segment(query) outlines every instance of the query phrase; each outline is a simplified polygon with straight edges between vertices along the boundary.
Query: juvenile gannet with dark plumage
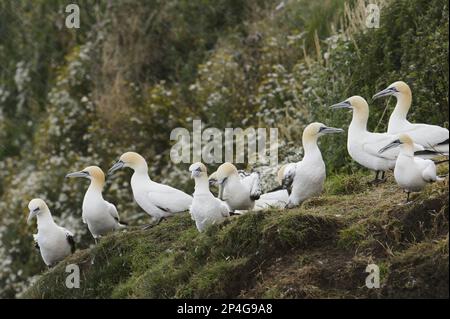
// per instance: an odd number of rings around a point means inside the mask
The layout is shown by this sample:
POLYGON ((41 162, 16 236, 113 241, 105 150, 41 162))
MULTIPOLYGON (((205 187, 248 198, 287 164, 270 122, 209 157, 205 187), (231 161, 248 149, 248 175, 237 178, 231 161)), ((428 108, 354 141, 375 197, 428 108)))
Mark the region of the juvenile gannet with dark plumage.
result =
POLYGON ((188 210, 192 202, 192 196, 172 187, 152 181, 148 174, 148 167, 146 161, 140 154, 133 152, 128 152, 123 154, 117 162, 110 168, 109 173, 110 174, 119 169, 124 167, 128 167, 134 170, 131 180, 131 186, 134 198, 139 206, 148 214, 151 216, 153 223, 147 226, 158 224, 162 219, 188 210))
POLYGON ((218 169, 208 178, 212 184, 217 183, 219 186, 219 199, 224 200, 228 205, 232 211, 241 210, 250 210, 254 208, 255 202, 261 196, 259 173, 255 172, 249 174, 243 171, 238 171, 234 165, 228 162, 226 162, 218 167, 218 169))
POLYGON ((81 171, 72 173, 66 175, 67 178, 79 177, 88 179, 90 180, 90 184, 85 194, 82 206, 82 221, 87 224, 89 230, 96 241, 102 236, 112 231, 126 227, 120 223, 119 215, 115 206, 103 199, 102 191, 105 183, 105 176, 102 170, 96 166, 90 166, 81 171))
POLYGON ((374 95, 372 99, 388 96, 394 96, 397 100, 396 106, 390 117, 388 127, 387 133, 392 134, 397 134, 404 133, 409 135, 416 144, 420 144, 426 149, 437 151, 445 155, 449 155, 449 133, 448 129, 435 125, 411 123, 407 120, 407 115, 412 103, 412 93, 410 88, 404 81, 398 81, 393 83, 383 90, 374 95))
POLYGON ((36 246, 40 251, 43 260, 46 265, 50 267, 54 265, 75 251, 75 244, 72 232, 56 224, 53 219, 50 211, 46 203, 41 199, 37 198, 30 201, 28 206, 29 210, 29 215, 27 221, 29 223, 31 222, 32 218, 37 217, 37 223, 38 233, 33 235, 36 246))
POLYGON ((435 164, 432 160, 419 158, 414 156, 414 146, 412 138, 405 134, 400 134, 399 137, 381 149, 379 152, 383 153, 393 148, 400 146, 400 153, 396 161, 394 172, 394 176, 397 184, 407 192, 407 197, 406 202, 409 202, 410 192, 418 192, 422 190, 427 183, 435 182, 439 179, 436 174, 436 168, 435 164))
POLYGON ((192 204, 190 210, 191 217, 195 222, 198 230, 201 232, 209 225, 221 222, 226 218, 230 216, 230 209, 225 202, 217 198, 210 192, 206 166, 200 162, 192 164, 189 168, 190 173, 191 171, 191 176, 195 181, 195 191, 194 191, 192 204))
POLYGON ((321 152, 317 144, 319 137, 327 134, 344 132, 338 128, 328 127, 321 123, 311 123, 303 130, 302 140, 304 152, 304 156, 302 160, 292 165, 285 166, 285 168, 280 175, 283 187, 291 190, 288 201, 287 208, 291 208, 297 206, 307 199, 317 195, 321 193, 326 176, 326 169, 321 152))
MULTIPOLYGON (((340 103, 330 106, 334 109, 340 109, 344 108, 353 110, 353 116, 348 130, 347 149, 353 160, 365 167, 376 172, 374 183, 383 180, 384 172, 394 168, 396 159, 399 153, 399 149, 391 149, 381 154, 378 151, 397 136, 385 133, 372 133, 367 130, 367 124, 369 116, 369 108, 365 99, 360 96, 353 96, 340 103), (380 172, 382 176, 380 180, 379 176, 380 172)), ((414 144, 415 151, 425 150, 421 145, 414 144)))

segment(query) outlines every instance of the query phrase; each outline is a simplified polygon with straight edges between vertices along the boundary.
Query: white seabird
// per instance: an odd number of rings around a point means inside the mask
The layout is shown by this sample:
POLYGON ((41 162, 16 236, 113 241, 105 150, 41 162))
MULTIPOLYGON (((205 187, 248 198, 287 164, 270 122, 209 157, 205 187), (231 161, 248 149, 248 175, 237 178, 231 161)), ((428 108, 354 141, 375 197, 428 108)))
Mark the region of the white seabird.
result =
POLYGON ((420 144, 426 149, 436 151, 445 155, 449 155, 449 130, 445 128, 435 125, 416 123, 410 123, 407 119, 407 115, 412 103, 412 93, 410 88, 404 81, 397 81, 388 86, 387 88, 377 93, 373 97, 373 99, 388 96, 392 96, 396 97, 397 101, 395 108, 390 117, 388 127, 387 133, 392 134, 397 134, 404 133, 409 135, 416 144, 420 144))
POLYGON ((140 154, 133 152, 125 152, 120 158, 110 169, 108 174, 111 174, 115 171, 124 167, 128 167, 134 170, 131 180, 131 186, 134 198, 139 206, 152 218, 152 224, 146 226, 145 228, 158 224, 161 220, 165 218, 181 212, 188 211, 192 202, 192 196, 172 187, 152 181, 148 174, 148 167, 146 161, 140 154))
POLYGON ((42 199, 37 198, 30 201, 28 206, 29 210, 28 223, 35 217, 37 218, 37 223, 38 233, 33 235, 36 246, 40 251, 44 263, 49 267, 53 266, 75 251, 75 243, 73 237, 73 233, 66 229, 57 225, 54 221, 47 205, 42 199))
MULTIPOLYGON (((367 124, 369 116, 369 108, 365 99, 360 96, 352 96, 346 100, 330 107, 334 109, 348 108, 353 110, 353 116, 348 130, 347 147, 348 152, 354 161, 365 167, 376 172, 375 178, 373 182, 383 181, 384 177, 384 172, 395 167, 395 162, 400 150, 393 148, 380 155, 379 150, 393 140, 398 136, 385 133, 372 133, 367 130, 367 124), (381 172, 381 178, 378 177, 381 172)), ((423 151, 424 149, 421 145, 414 144, 414 151, 423 151)))
POLYGON ((70 173, 65 176, 68 178, 78 177, 85 178, 90 180, 90 184, 85 194, 82 206, 82 221, 87 224, 88 228, 96 242, 102 236, 112 231, 126 227, 120 223, 119 215, 115 206, 103 199, 102 191, 105 183, 105 176, 102 170, 96 166, 90 166, 81 171, 70 173))
POLYGON ((276 179, 280 186, 268 192, 261 195, 259 199, 255 201, 255 205, 254 210, 262 210, 272 208, 285 208, 288 203, 289 199, 290 191, 290 187, 292 183, 293 178, 295 174, 296 163, 289 163, 281 166, 281 167, 278 171, 276 179))
POLYGON ((201 232, 209 225, 221 222, 226 218, 230 216, 230 209, 225 202, 215 197, 209 190, 209 182, 207 174, 207 170, 204 164, 198 162, 193 164, 188 168, 191 173, 191 177, 195 179, 195 191, 194 191, 192 204, 190 210, 191 215, 196 224, 198 230, 201 232))
POLYGON ((307 199, 317 195, 321 193, 326 176, 326 168, 319 148, 317 142, 319 137, 326 134, 337 133, 344 132, 339 128, 328 127, 321 123, 314 122, 308 125, 303 131, 302 140, 304 151, 304 156, 302 160, 297 162, 294 167, 291 163, 278 173, 282 180, 283 187, 287 189, 291 188, 287 208, 291 208, 297 206, 307 199))
POLYGON ((414 147, 412 138, 405 134, 400 134, 398 139, 396 139, 381 149, 379 152, 383 153, 393 148, 400 146, 400 153, 396 161, 394 172, 394 176, 397 184, 407 192, 407 197, 406 202, 409 202, 410 192, 419 192, 424 188, 426 184, 439 180, 436 174, 436 168, 435 163, 431 160, 414 157, 414 147))
POLYGON ((250 210, 254 208, 255 200, 259 199, 261 194, 259 173, 255 172, 249 174, 243 171, 238 171, 234 165, 228 162, 226 162, 218 167, 218 169, 208 178, 212 184, 217 183, 219 186, 219 199, 224 200, 233 212, 237 210, 250 210))

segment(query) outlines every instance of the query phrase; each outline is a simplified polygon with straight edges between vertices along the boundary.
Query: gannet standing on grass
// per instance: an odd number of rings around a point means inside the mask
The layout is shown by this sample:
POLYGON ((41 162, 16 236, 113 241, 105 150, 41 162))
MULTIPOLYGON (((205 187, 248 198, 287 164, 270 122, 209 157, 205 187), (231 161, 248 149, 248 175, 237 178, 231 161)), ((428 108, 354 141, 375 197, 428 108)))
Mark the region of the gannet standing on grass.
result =
POLYGON ((321 152, 317 144, 318 138, 323 135, 327 134, 344 132, 338 128, 328 127, 321 123, 311 123, 303 130, 302 140, 304 151, 304 158, 300 161, 295 163, 295 170, 292 169, 294 166, 287 166, 288 172, 285 169, 280 175, 283 179, 282 183, 284 187, 292 189, 290 193, 287 208, 291 208, 297 206, 307 199, 317 195, 321 193, 326 176, 326 169, 321 152))
POLYGON ((249 174, 243 171, 238 171, 237 169, 233 164, 226 162, 218 167, 218 168, 209 178, 211 184, 217 183, 219 186, 219 199, 224 200, 233 212, 237 210, 250 210, 254 208, 255 202, 261 196, 259 173, 255 172, 249 174))
POLYGON ((435 163, 431 160, 414 157, 414 149, 413 140, 407 134, 400 134, 398 139, 396 139, 389 144, 382 148, 379 152, 383 153, 393 148, 400 146, 400 153, 396 161, 394 172, 394 176, 397 184, 407 192, 407 197, 406 202, 409 202, 410 192, 419 192, 424 188, 426 184, 439 180, 436 174, 436 168, 435 163))
POLYGON ((82 221, 87 224, 88 228, 96 242, 102 236, 112 231, 126 227, 120 223, 120 219, 116 207, 103 199, 102 191, 105 183, 105 176, 102 170, 96 166, 90 166, 81 171, 72 173, 66 175, 67 178, 79 177, 89 179, 91 182, 85 194, 82 206, 82 221))
POLYGON ((32 218, 37 217, 37 223, 38 233, 33 235, 37 247, 40 251, 44 263, 49 267, 51 267, 75 251, 75 244, 72 233, 68 230, 57 225, 54 221, 47 205, 42 199, 37 198, 30 201, 28 206, 29 210, 29 215, 27 221, 29 223, 31 222, 32 218))
POLYGON ((139 206, 148 214, 152 217, 152 224, 147 225, 145 228, 158 224, 161 220, 165 218, 181 212, 188 211, 192 201, 192 196, 172 187, 152 181, 148 174, 148 167, 146 161, 140 154, 133 152, 128 152, 123 154, 120 158, 110 169, 108 174, 111 174, 115 171, 124 167, 128 167, 134 170, 131 180, 131 186, 134 198, 139 206))
POLYGON ((191 215, 196 224, 198 230, 201 232, 209 225, 221 222, 226 218, 230 216, 230 209, 225 202, 215 197, 209 190, 209 182, 207 174, 207 170, 204 164, 198 162, 193 164, 188 168, 191 173, 191 177, 195 179, 195 191, 194 191, 192 204, 190 210, 191 215))
POLYGON ((395 108, 390 117, 388 127, 387 133, 394 134, 404 133, 409 135, 416 144, 420 144, 426 149, 436 151, 441 153, 444 155, 449 155, 449 133, 448 129, 435 125, 410 123, 407 119, 407 115, 412 103, 412 93, 410 88, 404 81, 398 81, 393 83, 387 88, 379 92, 373 96, 373 99, 388 96, 392 96, 396 97, 397 101, 395 108))
MULTIPOLYGON (((365 167, 376 172, 375 178, 372 182, 379 182, 384 180, 384 172, 394 168, 396 159, 399 153, 399 149, 390 149, 382 154, 378 153, 380 149, 397 137, 394 135, 383 133, 372 133, 367 130, 367 124, 369 116, 369 108, 365 99, 360 96, 352 96, 346 100, 330 107, 334 109, 340 109, 344 108, 353 110, 353 116, 348 130, 347 149, 349 154, 356 162, 365 167)), ((425 150, 422 146, 414 144, 414 151, 425 150)))

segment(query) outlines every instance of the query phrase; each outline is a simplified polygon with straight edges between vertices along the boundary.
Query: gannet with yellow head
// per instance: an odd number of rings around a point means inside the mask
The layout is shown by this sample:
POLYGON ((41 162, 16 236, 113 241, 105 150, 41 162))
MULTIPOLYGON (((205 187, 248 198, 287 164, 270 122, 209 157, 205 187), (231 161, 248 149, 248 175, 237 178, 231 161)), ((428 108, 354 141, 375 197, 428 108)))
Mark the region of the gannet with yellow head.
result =
POLYGON ((449 133, 448 129, 435 125, 416 123, 410 123, 407 119, 407 115, 412 103, 412 93, 410 87, 404 81, 398 81, 393 83, 383 90, 374 95, 372 99, 377 99, 381 97, 390 96, 394 96, 397 101, 395 108, 390 117, 387 132, 390 134, 395 134, 404 133, 409 135, 415 143, 422 145, 426 149, 427 149, 439 152, 445 155, 449 155, 449 133))
POLYGON ((128 167, 134 170, 131 180, 131 186, 134 198, 139 206, 148 214, 152 217, 152 224, 147 226, 158 224, 162 219, 188 210, 192 202, 192 196, 172 187, 152 181, 149 176, 147 163, 143 157, 139 154, 134 152, 125 152, 120 158, 109 170, 109 175, 120 168, 128 167))
POLYGON ((227 217, 229 217, 230 209, 225 202, 217 198, 210 192, 206 166, 202 163, 198 162, 193 164, 188 168, 191 173, 191 177, 195 179, 195 191, 194 191, 192 204, 190 208, 190 213, 196 224, 198 230, 201 232, 209 225, 221 222, 227 217))
POLYGON ((50 267, 54 265, 75 251, 75 243, 73 237, 73 233, 66 229, 57 225, 54 221, 50 211, 45 201, 39 198, 35 198, 30 201, 28 205, 29 213, 27 222, 30 223, 33 218, 37 217, 37 223, 38 233, 33 235, 36 247, 39 249, 43 260, 46 265, 50 267))
MULTIPOLYGON (((385 133, 372 133, 367 130, 367 124, 369 116, 369 107, 367 101, 360 96, 353 96, 343 101, 330 107, 334 109, 351 109, 354 113, 348 130, 347 149, 353 160, 365 167, 376 172, 374 182, 382 181, 384 177, 384 172, 395 167, 395 162, 399 153, 399 149, 391 149, 380 155, 379 150, 397 136, 385 133)), ((415 151, 425 150, 422 146, 414 144, 415 151)))
POLYGON ((89 230, 96 241, 102 236, 110 232, 124 227, 120 222, 119 215, 115 206, 104 199, 102 193, 105 182, 105 176, 102 170, 96 166, 90 166, 80 171, 71 173, 66 175, 67 178, 72 178, 76 177, 85 178, 90 180, 90 184, 85 194, 82 206, 82 221, 87 224, 89 230))
POLYGON ((321 152, 317 144, 319 138, 325 134, 340 133, 344 131, 338 128, 329 127, 321 123, 314 122, 308 125, 304 130, 302 136, 304 155, 303 159, 295 164, 295 171, 292 170, 292 166, 286 166, 281 175, 283 179, 282 184, 284 188, 291 189, 287 206, 287 208, 291 208, 297 206, 307 199, 317 195, 321 193, 326 176, 326 169, 321 152), (285 168, 289 168, 287 172, 285 168))
POLYGON ((379 151, 381 154, 389 150, 400 146, 400 153, 396 161, 394 172, 394 176, 397 184, 407 192, 407 203, 409 200, 410 192, 418 192, 422 190, 427 183, 435 182, 439 179, 436 174, 436 168, 435 164, 432 160, 419 158, 414 156, 414 143, 412 138, 406 134, 400 134, 400 136, 388 144, 379 151))
POLYGON ((241 210, 252 210, 255 204, 255 200, 259 199, 261 194, 259 173, 255 172, 249 174, 243 171, 238 171, 236 167, 232 163, 226 162, 219 166, 217 170, 209 177, 211 184, 219 184, 219 198, 225 201, 232 211, 241 210))

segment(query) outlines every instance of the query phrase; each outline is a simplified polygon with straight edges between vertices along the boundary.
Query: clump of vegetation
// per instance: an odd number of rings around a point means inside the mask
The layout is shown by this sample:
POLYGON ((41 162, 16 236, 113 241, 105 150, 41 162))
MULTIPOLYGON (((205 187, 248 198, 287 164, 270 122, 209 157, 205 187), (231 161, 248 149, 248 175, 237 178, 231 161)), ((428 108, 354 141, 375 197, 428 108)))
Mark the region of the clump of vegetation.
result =
POLYGON ((367 207, 362 199, 368 194, 342 195, 329 212, 321 213, 326 204, 286 211, 282 210, 255 212, 233 217, 220 224, 209 227, 205 233, 197 233, 188 214, 173 217, 149 230, 131 229, 125 232, 112 234, 102 239, 98 246, 77 252, 49 271, 45 272, 23 296, 27 298, 225 298, 247 297, 306 298, 329 297, 448 297, 448 241, 448 188, 441 184, 431 186, 436 192, 442 192, 443 196, 435 195, 424 201, 419 200, 400 208, 390 203, 400 201, 403 195, 389 183, 378 188, 384 202, 373 200, 379 195, 374 193, 367 207), (365 267, 371 263, 377 264, 381 272, 381 289, 375 291, 365 287, 365 267), (78 264, 81 271, 81 288, 68 290, 65 285, 67 264, 78 264), (362 203, 353 207, 343 206, 347 200, 362 203), (338 210, 346 210, 346 214, 338 215, 338 210), (442 216, 437 219, 435 211, 440 211, 442 216), (386 201, 391 206, 385 210, 386 201))

